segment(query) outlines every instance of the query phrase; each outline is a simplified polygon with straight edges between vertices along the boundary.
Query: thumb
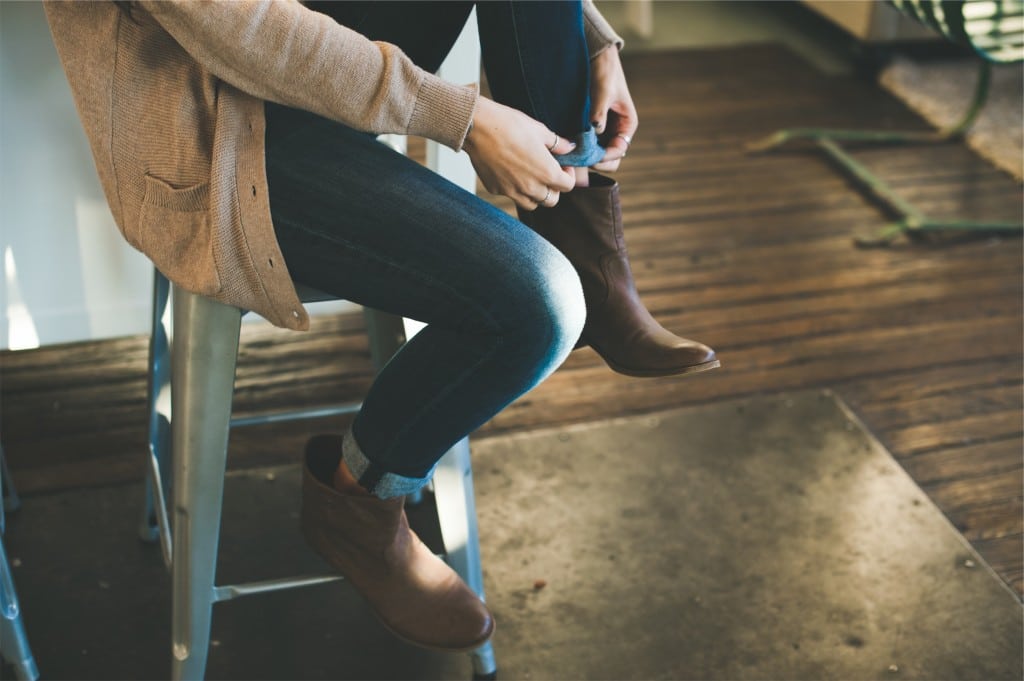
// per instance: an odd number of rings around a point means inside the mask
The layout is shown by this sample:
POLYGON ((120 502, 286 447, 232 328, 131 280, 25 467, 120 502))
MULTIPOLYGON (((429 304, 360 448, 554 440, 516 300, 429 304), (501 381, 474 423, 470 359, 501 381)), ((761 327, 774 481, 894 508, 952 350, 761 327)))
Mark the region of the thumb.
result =
POLYGON ((576 144, 567 139, 557 135, 557 141, 554 146, 549 148, 552 154, 557 155, 567 154, 575 149, 576 144))
POLYGON ((607 117, 607 113, 609 106, 607 102, 596 100, 592 103, 591 110, 591 122, 597 135, 605 132, 607 117))

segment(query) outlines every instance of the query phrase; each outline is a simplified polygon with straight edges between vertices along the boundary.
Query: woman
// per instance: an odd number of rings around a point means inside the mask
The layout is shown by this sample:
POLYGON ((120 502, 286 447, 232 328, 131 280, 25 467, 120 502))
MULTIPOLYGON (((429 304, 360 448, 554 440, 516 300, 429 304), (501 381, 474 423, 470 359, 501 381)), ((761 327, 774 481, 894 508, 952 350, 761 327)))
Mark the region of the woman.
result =
POLYGON ((300 3, 282 2, 47 3, 48 20, 94 154, 99 175, 118 227, 169 279, 189 290, 259 313, 279 327, 309 328, 292 281, 429 324, 381 370, 350 430, 342 437, 316 437, 307 447, 302 526, 309 543, 347 577, 394 633, 416 644, 443 650, 475 649, 493 633, 493 618, 478 597, 409 530, 401 502, 426 483, 437 460, 449 447, 553 372, 578 342, 592 345, 614 370, 644 376, 694 372, 719 365, 710 348, 672 335, 653 320, 636 295, 623 243, 616 184, 588 169, 614 171, 627 150, 638 121, 617 56, 621 41, 589 2, 487 2, 477 5, 483 59, 494 100, 433 76, 475 4, 471 2, 378 2, 300 3), (467 152, 486 188, 514 200, 526 226, 375 141, 374 133, 418 134, 467 152))

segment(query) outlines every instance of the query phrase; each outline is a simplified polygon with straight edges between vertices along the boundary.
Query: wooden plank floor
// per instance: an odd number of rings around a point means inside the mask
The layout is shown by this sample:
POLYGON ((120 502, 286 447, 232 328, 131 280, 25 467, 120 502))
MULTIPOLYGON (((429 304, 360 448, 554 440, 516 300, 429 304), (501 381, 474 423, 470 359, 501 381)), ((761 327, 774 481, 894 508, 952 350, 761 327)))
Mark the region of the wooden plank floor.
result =
MULTIPOLYGON (((921 129, 926 125, 896 100, 864 80, 823 75, 777 46, 756 46, 737 49, 627 55, 627 71, 643 124, 621 173, 628 242, 639 288, 652 311, 667 327, 716 347, 724 366, 717 371, 686 378, 632 379, 612 374, 590 350, 577 351, 551 379, 506 409, 476 434, 480 437, 753 395, 811 388, 833 389, 845 400, 1018 594, 1022 594, 1022 258, 1020 238, 985 235, 901 243, 887 249, 858 250, 850 236, 880 225, 884 218, 817 154, 799 151, 748 157, 741 145, 784 126, 817 125, 921 129)), ((145 338, 127 338, 2 354, 2 432, 13 474, 24 494, 138 479, 144 450, 145 338)), ((310 405, 359 398, 372 376, 361 316, 357 313, 319 318, 308 335, 246 325, 235 410, 244 413, 298 403, 310 405)), ((957 143, 928 148, 863 150, 857 153, 926 213, 936 216, 1021 219, 1022 188, 957 143)), ((334 421, 241 429, 232 434, 232 466, 294 461, 307 434, 343 423, 334 421)))

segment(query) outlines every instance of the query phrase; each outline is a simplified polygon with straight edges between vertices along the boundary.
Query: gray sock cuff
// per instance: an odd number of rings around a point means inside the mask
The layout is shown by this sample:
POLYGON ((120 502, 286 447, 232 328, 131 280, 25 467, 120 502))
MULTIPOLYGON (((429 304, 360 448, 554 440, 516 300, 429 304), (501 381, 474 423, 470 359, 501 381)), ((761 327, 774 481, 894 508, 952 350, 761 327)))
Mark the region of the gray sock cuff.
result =
POLYGON ((433 469, 423 478, 408 477, 387 471, 367 458, 356 441, 351 429, 344 434, 342 449, 342 456, 350 471, 360 484, 372 494, 382 499, 408 495, 416 492, 428 483, 433 474, 433 469))

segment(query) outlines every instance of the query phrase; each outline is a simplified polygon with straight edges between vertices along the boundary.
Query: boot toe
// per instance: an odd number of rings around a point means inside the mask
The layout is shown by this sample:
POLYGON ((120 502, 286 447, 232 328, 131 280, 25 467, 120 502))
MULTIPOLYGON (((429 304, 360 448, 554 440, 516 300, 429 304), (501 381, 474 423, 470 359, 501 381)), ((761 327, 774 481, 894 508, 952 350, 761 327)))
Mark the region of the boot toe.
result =
POLYGON ((679 374, 698 372, 718 367, 720 363, 714 350, 700 342, 679 339, 683 341, 670 352, 666 353, 665 362, 663 366, 667 372, 679 374))
POLYGON ((436 626, 437 638, 429 647, 436 649, 454 652, 460 652, 472 650, 486 643, 494 633, 495 623, 492 615, 486 605, 473 594, 472 598, 475 603, 470 604, 467 600, 467 607, 458 614, 458 618, 454 619, 445 626, 436 626))
POLYGON ((420 608, 405 608, 401 612, 381 613, 381 619, 392 632, 409 643, 434 650, 448 652, 463 652, 472 650, 484 644, 493 634, 495 627, 493 616, 483 601, 460 580, 451 583, 449 589, 438 589, 430 602, 420 601, 420 608))
POLYGON ((644 335, 639 335, 620 347, 606 348, 592 341, 592 346, 611 368, 621 374, 636 377, 658 377, 694 373, 715 368, 721 365, 714 350, 699 342, 679 337, 660 329, 661 333, 644 335))
POLYGON ((715 351, 711 348, 697 341, 686 341, 684 346, 688 364, 696 365, 698 366, 718 361, 715 351))

